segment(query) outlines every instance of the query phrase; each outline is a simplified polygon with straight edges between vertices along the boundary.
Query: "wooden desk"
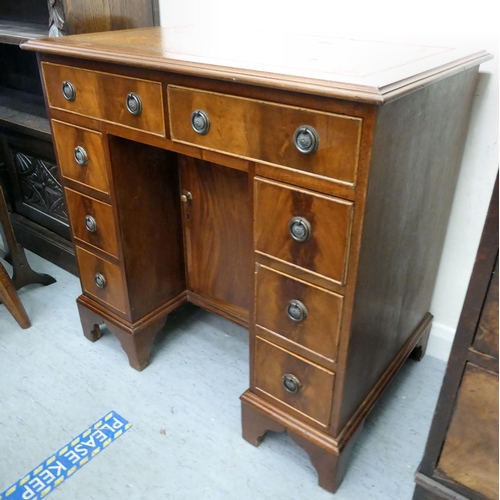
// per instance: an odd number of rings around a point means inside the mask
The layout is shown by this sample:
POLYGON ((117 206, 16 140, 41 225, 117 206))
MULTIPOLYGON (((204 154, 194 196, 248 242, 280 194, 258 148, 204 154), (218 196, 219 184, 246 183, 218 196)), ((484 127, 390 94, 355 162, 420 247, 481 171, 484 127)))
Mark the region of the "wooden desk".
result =
POLYGON ((146 367, 153 338, 171 311, 188 300, 250 329, 250 388, 242 396, 243 437, 257 446, 267 430, 285 431, 310 454, 322 487, 334 492, 341 480, 349 453, 369 411, 408 355, 423 356, 432 318, 428 311, 461 157, 478 65, 491 57, 485 52, 469 53, 449 49, 297 36, 290 40, 240 31, 214 35, 190 28, 151 28, 27 42, 22 48, 37 50, 80 270, 83 293, 77 300, 86 337, 98 340, 102 322, 118 337, 134 369, 146 367))

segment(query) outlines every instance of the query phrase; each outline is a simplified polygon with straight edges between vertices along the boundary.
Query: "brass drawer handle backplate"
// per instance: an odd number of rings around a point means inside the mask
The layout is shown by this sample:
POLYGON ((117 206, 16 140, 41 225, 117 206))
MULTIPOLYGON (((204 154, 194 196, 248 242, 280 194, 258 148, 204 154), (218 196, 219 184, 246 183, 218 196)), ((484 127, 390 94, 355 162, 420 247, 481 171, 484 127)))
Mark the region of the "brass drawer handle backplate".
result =
POLYGON ((74 86, 71 82, 67 81, 63 81, 62 86, 62 93, 64 98, 69 101, 74 101, 76 98, 76 90, 74 86))
POLYGON ((82 166, 86 166, 88 163, 88 156, 86 151, 83 147, 79 146, 77 146, 74 150, 74 158, 77 163, 82 166))
POLYGON ((94 280, 98 288, 103 289, 106 287, 107 283, 105 278, 102 274, 98 273, 96 274, 95 275, 94 280))
POLYGON ((142 112, 142 103, 141 99, 138 94, 133 93, 129 93, 126 97, 126 107, 127 109, 131 114, 135 116, 139 116, 142 112))
POLYGON ((299 242, 306 242, 311 238, 312 234, 312 229, 311 225, 305 218, 301 217, 295 217, 290 220, 289 225, 289 232, 293 239, 299 242))
POLYGON ((301 382, 300 381, 295 375, 291 374, 285 374, 282 378, 283 385, 286 391, 292 394, 295 394, 299 392, 302 386, 301 382))
POLYGON ((317 149, 319 145, 319 138, 317 133, 313 127, 307 126, 300 126, 295 132, 293 137, 295 145, 299 152, 306 154, 313 154, 317 149))
POLYGON ((296 322, 302 322, 306 320, 307 316, 307 308, 303 303, 298 300, 290 300, 287 304, 286 310, 289 318, 296 322))
POLYGON ((85 218, 85 226, 88 231, 92 233, 95 233, 97 230, 97 223, 94 217, 87 215, 85 218))
POLYGON ((205 135, 209 132, 210 126, 210 120, 208 116, 204 111, 200 110, 195 110, 191 116, 191 124, 194 131, 200 135, 205 135))

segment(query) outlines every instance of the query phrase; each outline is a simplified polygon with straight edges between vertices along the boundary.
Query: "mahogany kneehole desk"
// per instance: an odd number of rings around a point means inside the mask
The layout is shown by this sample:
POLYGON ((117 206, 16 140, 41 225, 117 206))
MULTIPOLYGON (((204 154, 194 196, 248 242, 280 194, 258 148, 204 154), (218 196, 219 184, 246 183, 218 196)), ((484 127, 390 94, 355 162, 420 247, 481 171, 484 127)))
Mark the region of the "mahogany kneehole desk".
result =
POLYGON ((267 430, 286 431, 309 454, 323 488, 335 492, 345 471, 347 457, 369 411, 408 355, 423 356, 433 316, 428 312, 460 162, 478 67, 490 55, 449 49, 296 36, 289 53, 273 51, 275 40, 246 40, 242 31, 222 45, 189 28, 150 28, 31 41, 22 47, 37 51, 84 293, 77 300, 85 336, 96 341, 103 323, 118 337, 133 367, 141 371, 147 364, 153 339, 172 310, 189 301, 250 329, 250 388, 241 396, 243 437, 257 446, 267 430))

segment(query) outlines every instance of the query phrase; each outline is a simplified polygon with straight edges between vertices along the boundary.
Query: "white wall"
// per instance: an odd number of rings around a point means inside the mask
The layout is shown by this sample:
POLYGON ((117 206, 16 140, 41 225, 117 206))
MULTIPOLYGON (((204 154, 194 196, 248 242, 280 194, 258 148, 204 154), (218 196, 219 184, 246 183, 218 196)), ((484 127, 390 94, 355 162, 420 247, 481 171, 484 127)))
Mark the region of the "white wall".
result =
POLYGON ((215 34, 220 26, 227 25, 266 31, 297 33, 333 34, 371 39, 451 46, 471 46, 487 50, 495 56, 494 60, 482 65, 475 95, 471 121, 460 174, 431 308, 435 318, 428 353, 442 359, 447 359, 464 300, 498 166, 498 87, 498 64, 499 58, 497 17, 493 12, 491 0, 477 0, 473 3, 463 4, 449 0, 425 0, 409 3, 393 0, 378 2, 364 0, 360 2, 337 2, 330 0, 256 0, 252 2, 239 2, 235 0, 181 0, 160 0, 161 22, 163 26, 203 25, 212 28, 215 34))

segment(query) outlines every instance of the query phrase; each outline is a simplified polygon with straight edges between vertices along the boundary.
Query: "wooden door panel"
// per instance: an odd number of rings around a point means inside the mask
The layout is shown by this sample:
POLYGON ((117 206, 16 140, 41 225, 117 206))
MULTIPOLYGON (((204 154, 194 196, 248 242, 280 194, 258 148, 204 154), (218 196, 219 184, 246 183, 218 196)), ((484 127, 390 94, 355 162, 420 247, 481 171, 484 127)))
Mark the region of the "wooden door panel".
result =
POLYGON ((247 173, 204 161, 181 156, 181 190, 191 192, 192 198, 183 203, 183 216, 185 237, 188 289, 204 297, 216 301, 220 306, 247 319, 251 301, 251 251, 252 247, 251 230, 251 203, 249 192, 247 173))
POLYGON ((458 395, 455 408, 437 468, 439 473, 459 483, 492 499, 498 497, 499 438, 498 399, 499 388, 497 375, 469 363, 466 368, 458 395))

